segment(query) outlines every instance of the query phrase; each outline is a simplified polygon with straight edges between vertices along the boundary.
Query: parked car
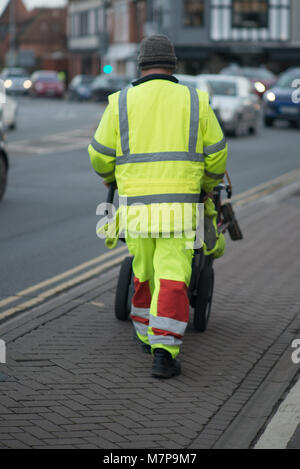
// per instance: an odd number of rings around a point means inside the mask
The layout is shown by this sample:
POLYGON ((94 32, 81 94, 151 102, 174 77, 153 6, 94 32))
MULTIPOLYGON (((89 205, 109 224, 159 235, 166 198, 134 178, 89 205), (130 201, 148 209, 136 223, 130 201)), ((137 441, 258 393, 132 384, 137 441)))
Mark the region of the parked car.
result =
POLYGON ((98 101, 105 101, 110 94, 120 90, 129 85, 132 79, 126 76, 109 74, 110 75, 101 74, 96 77, 93 82, 91 86, 92 96, 93 100, 98 101))
POLYGON ((30 92, 31 96, 44 96, 59 97, 63 97, 65 92, 65 86, 63 82, 58 78, 57 72, 44 70, 42 71, 37 71, 33 73, 31 77, 32 85, 30 92))
POLYGON ((15 100, 10 97, 6 95, 5 102, 3 103, 0 102, 0 109, 2 117, 2 129, 3 131, 7 129, 15 129, 17 125, 17 118, 18 106, 15 100))
POLYGON ((220 73, 224 75, 229 75, 242 76, 247 78, 252 84, 258 96, 262 97, 266 90, 272 87, 276 80, 275 75, 271 71, 264 67, 240 67, 236 65, 230 65, 222 70, 220 73))
POLYGON ((29 76, 24 69, 20 68, 5 68, 1 73, 0 77, 4 82, 5 89, 7 94, 28 94, 32 84, 29 76))
POLYGON ((239 136, 248 133, 254 133, 256 132, 259 119, 261 106, 259 97, 255 93, 248 79, 243 77, 220 75, 203 75, 200 77, 206 81, 212 90, 211 103, 213 109, 216 110, 219 120, 224 132, 239 136))
POLYGON ((4 137, 3 129, 1 121, 1 116, 0 118, 0 200, 1 200, 4 194, 6 188, 7 182, 7 176, 9 165, 8 156, 5 144, 4 137))
POLYGON ((267 127, 271 127, 276 120, 284 120, 290 122, 291 125, 295 126, 300 123, 300 68, 292 68, 281 74, 275 85, 268 91, 264 94, 264 122, 267 127))
POLYGON ((175 74, 174 76, 178 79, 181 84, 194 87, 200 90, 200 91, 204 91, 210 94, 211 94, 212 91, 207 81, 202 78, 200 74, 195 76, 186 74, 175 74))
POLYGON ((72 80, 68 88, 68 98, 72 100, 81 100, 90 99, 92 94, 91 87, 92 84, 95 78, 95 76, 87 75, 76 75, 72 80))
POLYGON ((205 91, 209 94, 209 98, 210 104, 212 107, 219 121, 220 121, 220 118, 218 109, 214 108, 213 99, 212 101, 213 91, 208 82, 208 81, 203 78, 202 75, 198 75, 194 76, 195 75, 179 74, 175 74, 176 77, 182 85, 193 86, 201 91, 205 91))

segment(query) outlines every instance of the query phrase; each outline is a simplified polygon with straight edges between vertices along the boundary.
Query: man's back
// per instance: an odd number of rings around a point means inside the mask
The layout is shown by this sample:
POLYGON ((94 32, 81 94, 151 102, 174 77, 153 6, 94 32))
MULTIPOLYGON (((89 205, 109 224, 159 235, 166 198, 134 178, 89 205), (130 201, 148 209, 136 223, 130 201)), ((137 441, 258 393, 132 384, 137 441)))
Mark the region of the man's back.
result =
MULTIPOLYGON (((164 79, 153 79, 142 82, 138 85, 128 89, 127 96, 127 106, 130 146, 130 154, 164 152, 185 152, 189 150, 190 121, 191 96, 188 88, 170 80, 164 79)), ((200 98, 202 121, 205 115, 207 116, 208 96, 206 93, 198 91, 200 98)), ((201 154, 203 150, 200 137, 198 150, 201 154)))

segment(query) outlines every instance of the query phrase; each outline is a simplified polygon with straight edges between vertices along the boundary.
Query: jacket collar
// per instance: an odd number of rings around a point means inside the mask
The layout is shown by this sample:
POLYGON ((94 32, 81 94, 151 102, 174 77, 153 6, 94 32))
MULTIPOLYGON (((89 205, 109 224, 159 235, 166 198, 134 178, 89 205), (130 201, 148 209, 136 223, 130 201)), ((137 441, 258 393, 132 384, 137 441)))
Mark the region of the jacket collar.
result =
POLYGON ((161 79, 170 81, 176 83, 178 83, 178 80, 175 76, 166 74, 160 74, 156 73, 158 74, 150 74, 143 77, 139 79, 132 82, 132 85, 135 86, 148 81, 156 79, 161 79))

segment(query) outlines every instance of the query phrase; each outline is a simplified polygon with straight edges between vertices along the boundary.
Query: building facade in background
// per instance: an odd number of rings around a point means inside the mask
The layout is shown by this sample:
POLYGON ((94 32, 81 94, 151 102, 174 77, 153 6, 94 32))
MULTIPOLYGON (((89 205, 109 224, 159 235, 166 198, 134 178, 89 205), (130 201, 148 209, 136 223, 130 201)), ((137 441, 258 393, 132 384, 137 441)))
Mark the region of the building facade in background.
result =
POLYGON ((180 70, 190 73, 198 73, 203 70, 217 72, 222 65, 232 62, 248 65, 267 64, 277 72, 291 65, 300 65, 300 0, 148 0, 148 12, 146 28, 148 33, 159 32, 167 34, 173 41, 180 61, 180 70))
POLYGON ((114 73, 136 76, 136 60, 138 45, 144 34, 144 26, 146 19, 146 0, 68 0, 68 36, 69 60, 69 77, 79 74, 100 74, 105 65, 111 65, 114 73))
POLYGON ((38 8, 28 11, 22 0, 10 0, 7 4, 0 18, 0 67, 16 65, 23 67, 31 71, 38 69, 53 69, 59 71, 67 71, 68 62, 67 57, 67 45, 66 26, 67 12, 66 8, 38 8))
POLYGON ((224 66, 232 62, 244 65, 267 65, 277 73, 292 65, 300 65, 300 0, 294 0, 75 0, 69 0, 68 27, 68 40, 70 55, 70 76, 81 73, 100 73, 106 63, 112 65, 114 72, 133 76, 137 74, 136 61, 139 44, 143 36, 159 33, 167 34, 174 43, 179 62, 179 72, 186 73, 217 72, 224 66))

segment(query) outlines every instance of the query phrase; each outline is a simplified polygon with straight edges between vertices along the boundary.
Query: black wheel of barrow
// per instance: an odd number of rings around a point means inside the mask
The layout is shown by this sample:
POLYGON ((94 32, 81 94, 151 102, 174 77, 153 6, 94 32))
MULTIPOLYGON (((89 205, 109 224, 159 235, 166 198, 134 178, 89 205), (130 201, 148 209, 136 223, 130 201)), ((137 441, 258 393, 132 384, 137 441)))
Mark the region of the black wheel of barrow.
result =
POLYGON ((212 266, 206 266, 203 270, 200 277, 198 293, 195 304, 194 315, 194 328, 202 333, 206 330, 210 315, 213 294, 214 282, 214 271, 212 266))
POLYGON ((126 257, 123 261, 120 270, 116 291, 115 302, 115 315, 118 320, 126 321, 129 316, 131 308, 131 301, 134 291, 133 279, 132 264, 133 257, 126 257))

